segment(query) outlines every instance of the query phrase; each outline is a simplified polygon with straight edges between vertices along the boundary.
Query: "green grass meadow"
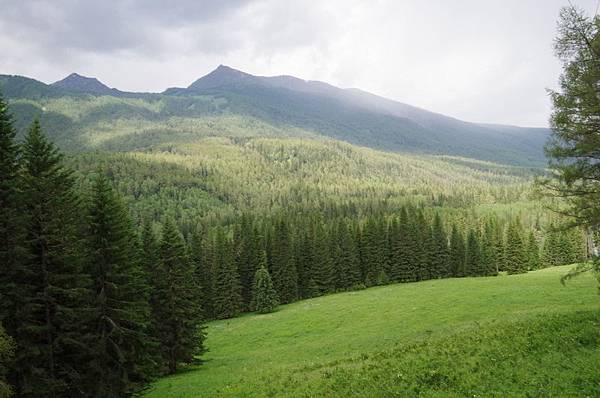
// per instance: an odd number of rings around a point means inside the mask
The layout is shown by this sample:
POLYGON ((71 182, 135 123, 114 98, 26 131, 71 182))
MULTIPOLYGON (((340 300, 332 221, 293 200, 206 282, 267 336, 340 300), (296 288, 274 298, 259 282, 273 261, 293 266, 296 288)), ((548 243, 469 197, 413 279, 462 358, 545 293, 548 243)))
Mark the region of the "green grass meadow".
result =
POLYGON ((142 395, 146 398, 284 396, 296 397, 347 396, 503 396, 596 396, 600 395, 600 373, 594 364, 600 363, 600 299, 595 278, 588 273, 561 286, 560 278, 571 266, 563 266, 512 276, 448 279, 386 286, 310 299, 280 307, 276 313, 262 315, 248 314, 238 318, 212 322, 208 325, 207 352, 204 364, 157 381, 142 395))

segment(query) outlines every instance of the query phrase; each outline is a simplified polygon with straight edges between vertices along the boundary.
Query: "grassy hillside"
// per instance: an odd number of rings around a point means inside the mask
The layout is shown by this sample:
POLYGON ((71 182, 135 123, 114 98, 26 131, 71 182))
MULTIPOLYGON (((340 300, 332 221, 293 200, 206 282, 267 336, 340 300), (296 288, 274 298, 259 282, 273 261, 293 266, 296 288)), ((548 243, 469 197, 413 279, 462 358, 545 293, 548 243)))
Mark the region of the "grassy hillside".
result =
MULTIPOLYGON (((569 267, 555 267, 522 275, 481 278, 462 278, 393 285, 311 299, 284 306, 276 313, 264 315, 249 314, 239 318, 209 323, 206 362, 202 367, 157 381, 143 397, 167 397, 332 396, 332 391, 345 387, 344 396, 387 396, 393 391, 401 395, 402 388, 415 386, 415 370, 423 369, 423 376, 433 381, 420 384, 445 386, 446 379, 478 371, 490 381, 492 354, 503 360, 514 360, 501 368, 507 384, 521 383, 524 373, 535 371, 531 377, 535 382, 524 387, 530 390, 544 381, 552 389, 546 390, 564 396, 580 391, 599 392, 597 376, 591 381, 585 377, 592 375, 586 368, 594 366, 599 357, 597 328, 600 308, 595 281, 589 274, 574 280, 566 286, 559 284, 559 278, 569 267), (550 326, 560 337, 558 342, 547 336, 534 337, 543 331, 550 326), (395 390, 387 390, 391 375, 397 368, 395 390), (445 373, 438 377, 435 366, 426 369, 426 363, 437 364, 445 373), (576 389, 561 391, 559 382, 576 389), (537 363, 548 364, 554 360, 559 364, 548 368, 537 363), (580 322, 584 327, 570 328, 573 322, 580 322), (553 318, 546 323, 545 318, 556 315, 568 318, 553 318), (456 368, 451 358, 454 354, 457 359, 456 368), (522 322, 514 327, 506 322, 522 322), (587 314, 574 314, 581 311, 593 311, 587 314), (546 378, 561 375, 556 381, 546 378), (472 354, 474 359, 463 365, 472 354)), ((441 391, 427 390, 423 396, 437 396, 441 391)), ((458 396, 468 381, 453 390, 458 396)))

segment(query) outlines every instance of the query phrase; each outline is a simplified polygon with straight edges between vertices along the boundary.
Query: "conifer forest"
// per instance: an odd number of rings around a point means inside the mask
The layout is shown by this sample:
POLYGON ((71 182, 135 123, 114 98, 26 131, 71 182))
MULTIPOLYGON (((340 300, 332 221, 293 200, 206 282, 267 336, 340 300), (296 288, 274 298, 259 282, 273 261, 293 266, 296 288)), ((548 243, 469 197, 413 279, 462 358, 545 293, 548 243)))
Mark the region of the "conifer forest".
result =
MULTIPOLYGON (((600 85, 600 16, 570 3, 556 8, 557 26, 550 55, 561 64, 556 87, 545 92, 552 104, 546 128, 467 122, 362 91, 289 76, 264 77, 221 65, 185 88, 169 88, 161 92, 122 91, 76 73, 51 84, 17 74, 0 74, 0 398, 79 397, 327 397, 600 396, 600 303, 598 299, 600 228, 600 85)), ((0 16, 0 29, 25 15, 25 5, 7 5, 7 17, 0 16)), ((137 23, 161 9, 159 20, 185 17, 157 6, 138 4, 146 12, 137 23)), ((241 12, 256 2, 230 6, 241 12)), ((0 61, 0 72, 14 71, 0 61)), ((391 88, 395 76, 385 75, 391 88)))

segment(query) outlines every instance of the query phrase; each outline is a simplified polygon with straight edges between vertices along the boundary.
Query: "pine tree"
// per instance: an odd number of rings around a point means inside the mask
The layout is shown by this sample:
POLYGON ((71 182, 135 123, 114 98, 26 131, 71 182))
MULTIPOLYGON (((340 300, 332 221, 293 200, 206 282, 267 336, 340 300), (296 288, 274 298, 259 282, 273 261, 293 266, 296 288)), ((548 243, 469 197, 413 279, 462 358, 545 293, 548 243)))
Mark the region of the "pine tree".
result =
POLYGON ((524 242, 523 242, 521 226, 519 221, 515 221, 510 223, 507 229, 505 253, 505 270, 510 274, 514 274, 527 272, 527 259, 524 242))
POLYGON ((160 269, 162 277, 155 280, 154 290, 157 301, 152 309, 153 319, 153 330, 160 345, 160 352, 168 372, 175 373, 180 363, 193 363, 197 361, 197 356, 201 355, 205 350, 203 345, 205 336, 204 328, 202 324, 202 310, 198 303, 199 288, 195 282, 194 269, 187 255, 184 240, 171 219, 167 219, 163 227, 160 252, 161 256, 160 269))
POLYGON ((468 234, 467 241, 465 259, 465 276, 480 276, 481 258, 481 250, 479 240, 477 234, 475 230, 471 229, 468 234))
POLYGON ((433 249, 432 272, 432 278, 446 278, 449 274, 449 254, 448 241, 440 215, 436 212, 432 228, 433 249))
POLYGON ((456 277, 466 276, 465 265, 465 259, 466 253, 465 244, 463 236, 459 231, 456 225, 453 225, 451 232, 449 254, 449 262, 450 272, 451 276, 456 277))
POLYGON ((214 259, 213 270, 214 274, 213 285, 213 296, 214 316, 218 319, 223 319, 237 316, 242 310, 241 288, 236 265, 233 256, 233 243, 225 236, 225 232, 220 228, 218 228, 214 242, 214 259))
POLYGON ((86 385, 90 396, 117 397, 133 391, 142 383, 150 379, 151 357, 148 330, 150 318, 148 279, 141 267, 138 254, 137 237, 125 206, 104 175, 100 174, 94 183, 89 210, 87 232, 87 273, 92 277, 91 331, 88 346, 91 351, 86 385))
POLYGON ((63 165, 62 156, 54 146, 42 133, 40 125, 36 119, 27 133, 23 147, 23 185, 22 201, 24 212, 27 216, 25 225, 26 237, 25 243, 26 253, 19 268, 20 277, 16 288, 23 300, 15 315, 15 336, 17 347, 14 370, 16 374, 15 380, 16 394, 21 397, 30 397, 70 395, 81 396, 80 383, 85 365, 83 346, 86 338, 82 324, 86 310, 86 302, 89 295, 89 278, 83 273, 82 258, 81 212, 80 203, 75 193, 72 172, 63 165))
POLYGON ((271 278, 266 266, 266 253, 263 252, 263 255, 258 269, 255 274, 255 277, 253 291, 252 307, 259 313, 266 313, 273 312, 278 305, 277 293, 274 288, 271 278))

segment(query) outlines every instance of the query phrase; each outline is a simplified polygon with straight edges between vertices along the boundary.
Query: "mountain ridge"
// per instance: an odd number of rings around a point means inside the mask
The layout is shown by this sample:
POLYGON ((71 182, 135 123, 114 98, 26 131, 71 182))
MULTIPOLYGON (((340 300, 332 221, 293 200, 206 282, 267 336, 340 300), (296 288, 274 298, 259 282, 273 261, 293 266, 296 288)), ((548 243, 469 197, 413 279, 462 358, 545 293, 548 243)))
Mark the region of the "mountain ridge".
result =
MULTIPOLYGON (((542 166, 545 162, 543 146, 550 131, 544 128, 530 128, 469 122, 382 97, 356 88, 344 89, 319 81, 305 80, 288 75, 272 76, 256 76, 221 64, 214 70, 183 88, 170 88, 161 93, 131 93, 108 87, 95 78, 72 74, 50 85, 24 77, 0 75, 0 87, 7 97, 14 100, 29 98, 35 99, 89 96, 107 96, 116 98, 110 115, 100 115, 91 119, 110 118, 110 123, 129 118, 139 118, 157 126, 151 131, 166 131, 162 126, 169 118, 176 117, 189 119, 233 115, 260 120, 281 130, 288 126, 294 131, 298 129, 361 146, 388 151, 461 156, 503 163, 542 166), (139 104, 124 104, 130 98, 141 99, 148 105, 138 110, 139 104), (155 103, 163 103, 162 108, 154 108, 155 103)), ((169 141, 166 135, 161 141, 169 141)), ((229 134, 226 130, 219 134, 229 134)))

